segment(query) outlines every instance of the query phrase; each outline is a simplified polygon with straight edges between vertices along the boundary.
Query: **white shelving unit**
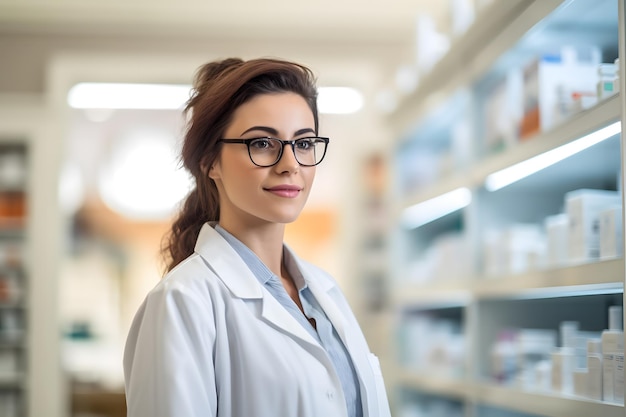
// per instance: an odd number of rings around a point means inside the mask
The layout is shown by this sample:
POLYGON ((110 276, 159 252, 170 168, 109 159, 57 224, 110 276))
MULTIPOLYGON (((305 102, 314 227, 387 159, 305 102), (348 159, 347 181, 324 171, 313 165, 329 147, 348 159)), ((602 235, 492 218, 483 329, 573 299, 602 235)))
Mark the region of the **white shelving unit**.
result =
POLYGON ((0 205, 0 415, 15 417, 26 416, 26 404, 27 386, 25 378, 28 374, 27 363, 26 295, 28 291, 28 270, 26 256, 28 251, 27 232, 27 197, 29 193, 26 176, 29 153, 28 148, 23 141, 16 140, 0 140, 0 205))
MULTIPOLYGON (((414 403, 449 402, 455 414, 460 406, 465 417, 586 416, 626 416, 625 406, 544 390, 532 389, 517 380, 499 384, 491 374, 491 349, 500 334, 510 328, 552 330, 557 336, 560 322, 577 321, 581 330, 595 334, 607 328, 607 307, 623 304, 625 270, 624 258, 596 260, 557 267, 530 264, 520 272, 487 272, 484 242, 489 231, 515 224, 541 224, 545 218, 562 212, 566 193, 586 188, 620 191, 623 206, 624 145, 618 133, 500 190, 488 191, 485 184, 489 175, 571 143, 607 126, 616 126, 626 118, 626 98, 619 93, 569 117, 538 133, 494 151, 482 142, 481 121, 485 119, 485 97, 512 67, 524 67, 531 59, 566 45, 583 46, 595 45, 601 50, 602 62, 624 61, 624 3, 616 0, 496 0, 481 12, 463 37, 454 40, 448 53, 420 81, 419 87, 402 101, 390 119, 398 137, 393 154, 394 177, 393 210, 398 226, 390 239, 391 293, 398 349, 386 374, 396 412, 414 403), (469 190, 471 201, 438 219, 408 228, 402 218, 407 209, 462 188, 469 190), (413 159, 423 153, 447 160, 448 164, 423 181, 413 159), (453 335, 447 351, 425 351, 416 335, 437 340, 440 326, 453 335), (469 120, 471 145, 466 154, 455 153, 453 134, 454 127, 469 120), (457 239, 444 245, 437 263, 424 257, 449 235, 457 239), (446 360, 459 360, 458 365, 442 371, 437 365, 446 360), (467 259, 454 258, 461 252, 467 259)), ((625 72, 622 64, 619 73, 623 92, 625 72)))

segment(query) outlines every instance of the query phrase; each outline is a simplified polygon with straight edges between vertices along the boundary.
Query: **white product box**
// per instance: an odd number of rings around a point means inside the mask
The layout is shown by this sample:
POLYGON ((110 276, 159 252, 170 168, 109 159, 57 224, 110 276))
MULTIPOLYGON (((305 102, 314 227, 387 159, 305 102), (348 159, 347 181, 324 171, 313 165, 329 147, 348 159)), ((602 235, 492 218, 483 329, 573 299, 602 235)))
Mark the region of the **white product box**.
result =
POLYGON ((520 138, 530 137, 539 132, 546 131, 561 123, 577 111, 589 107, 597 102, 597 96, 598 66, 601 62, 601 54, 599 49, 595 47, 587 48, 577 48, 566 46, 556 53, 544 55, 524 68, 524 114, 520 124, 520 138))
POLYGON ((603 398, 603 375, 602 352, 602 345, 600 339, 589 339, 587 343, 587 364, 588 374, 587 381, 588 385, 587 390, 587 397, 594 400, 601 401, 603 398))
POLYGON ((523 389, 528 390, 535 389, 539 376, 536 374, 537 366, 544 361, 549 359, 557 344, 557 332, 545 329, 520 329, 515 336, 515 341, 517 378, 518 386, 523 389))
POLYGON ((622 331, 614 330, 608 330, 602 333, 603 371, 603 400, 608 402, 615 403, 619 401, 623 402, 623 383, 624 379, 623 372, 624 338, 622 331), (621 381, 621 394, 619 385, 621 381))
POLYGON ((560 348, 552 353, 552 387, 553 391, 567 395, 573 393, 573 386, 574 384, 573 379, 575 364, 575 357, 574 350, 570 348, 560 348))
POLYGON ((473 0, 450 0, 451 28, 453 37, 456 38, 462 35, 474 23, 476 15, 476 6, 473 0))
POLYGON ((569 260, 575 263, 588 261, 599 258, 600 252, 599 213, 609 207, 621 204, 621 196, 619 192, 615 191, 599 190, 581 189, 565 194, 565 200, 566 212, 568 216, 568 237, 569 243, 568 248, 569 260))
POLYGON ((588 396, 588 369, 579 368, 574 370, 573 375, 573 394, 578 397, 587 398, 588 396))
POLYGON ((501 244, 504 270, 504 274, 517 274, 526 272, 530 270, 536 269, 537 264, 541 265, 541 261, 545 256, 545 238, 539 225, 531 224, 517 224, 508 228, 503 232, 501 244))
POLYGON ((532 270, 542 269, 545 265, 546 249, 546 240, 541 225, 535 224, 520 224, 513 225, 501 230, 493 230, 486 233, 483 244, 484 252, 484 267, 486 276, 498 276, 519 274, 532 270))
POLYGON ((484 106, 485 108, 482 124, 483 124, 484 151, 487 153, 496 153, 515 145, 518 140, 518 128, 523 112, 523 100, 522 96, 523 88, 523 75, 521 70, 516 68, 508 72, 503 80, 497 85, 493 89, 486 97, 484 106))
POLYGON ((566 214, 563 213, 547 217, 544 222, 547 238, 547 267, 560 267, 566 265, 569 259, 568 252, 568 230, 569 226, 568 222, 568 218, 566 214))
POLYGON ((623 253, 622 214, 622 206, 612 206, 600 212, 599 215, 600 250, 599 255, 601 259, 609 259, 621 257, 623 253))
POLYGON ((597 91, 598 99, 602 100, 615 95, 614 85, 614 81, 616 74, 616 68, 615 64, 600 64, 598 67, 598 72, 599 78, 597 91))
POLYGON ((603 331, 601 337, 603 361, 603 400, 609 402, 623 404, 624 400, 624 335, 622 330, 623 326, 623 309, 621 305, 609 306, 608 313, 608 329, 603 331))

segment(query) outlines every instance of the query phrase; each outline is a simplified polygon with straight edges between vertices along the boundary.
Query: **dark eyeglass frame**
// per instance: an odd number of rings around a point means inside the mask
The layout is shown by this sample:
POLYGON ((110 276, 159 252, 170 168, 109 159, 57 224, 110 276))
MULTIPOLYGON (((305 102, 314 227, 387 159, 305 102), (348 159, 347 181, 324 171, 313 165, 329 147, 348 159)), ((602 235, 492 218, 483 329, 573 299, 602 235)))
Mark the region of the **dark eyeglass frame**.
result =
POLYGON ((304 137, 292 140, 284 140, 267 136, 265 137, 259 137, 244 139, 226 139, 228 138, 219 139, 218 142, 225 143, 237 143, 246 144, 251 162, 258 167, 270 167, 276 165, 282 158, 285 146, 289 144, 292 145, 292 149, 295 158, 299 165, 309 167, 319 165, 325 157, 330 139, 327 137, 317 137, 319 136, 304 137), (253 159, 250 150, 250 144, 255 141, 265 139, 279 141, 282 145, 275 162, 269 165, 261 165, 256 163, 253 159), (307 140, 312 140, 313 138, 317 141, 321 140, 325 144, 324 153, 319 161, 314 164, 304 164, 299 161, 296 152, 296 143, 307 140))

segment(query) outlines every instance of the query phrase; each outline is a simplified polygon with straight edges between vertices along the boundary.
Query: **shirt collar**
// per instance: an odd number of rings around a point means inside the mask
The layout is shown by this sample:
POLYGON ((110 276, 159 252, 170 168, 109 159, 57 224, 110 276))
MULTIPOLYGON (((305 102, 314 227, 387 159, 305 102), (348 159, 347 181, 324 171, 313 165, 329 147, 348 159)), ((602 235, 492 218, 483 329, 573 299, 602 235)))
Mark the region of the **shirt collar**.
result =
MULTIPOLYGON (((233 235, 218 224, 215 224, 214 228, 233 248, 241 257, 251 270, 253 270, 256 277, 264 286, 270 279, 279 279, 260 259, 257 255, 242 242, 233 235)), ((291 276, 299 292, 307 287, 306 283, 303 276, 298 267, 297 262, 289 250, 283 244, 283 262, 288 272, 291 276)))

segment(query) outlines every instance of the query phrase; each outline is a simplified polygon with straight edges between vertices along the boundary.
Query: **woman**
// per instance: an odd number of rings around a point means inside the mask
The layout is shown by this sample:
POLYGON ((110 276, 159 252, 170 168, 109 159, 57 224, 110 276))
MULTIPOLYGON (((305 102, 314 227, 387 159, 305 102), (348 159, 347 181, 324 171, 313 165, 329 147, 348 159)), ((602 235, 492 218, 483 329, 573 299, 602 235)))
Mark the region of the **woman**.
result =
POLYGON ((187 104, 188 126, 182 150, 182 162, 195 178, 196 186, 187 198, 172 228, 166 250, 169 259, 168 274, 149 294, 135 317, 128 338, 124 358, 128 415, 134 417, 264 417, 370 417, 389 416, 389 409, 377 358, 370 353, 357 322, 335 281, 321 270, 297 257, 283 242, 285 224, 297 219, 311 190, 317 164, 323 160, 329 139, 319 137, 315 82, 310 70, 297 64, 273 59, 249 60, 229 59, 204 65, 196 76, 193 95, 187 104))

